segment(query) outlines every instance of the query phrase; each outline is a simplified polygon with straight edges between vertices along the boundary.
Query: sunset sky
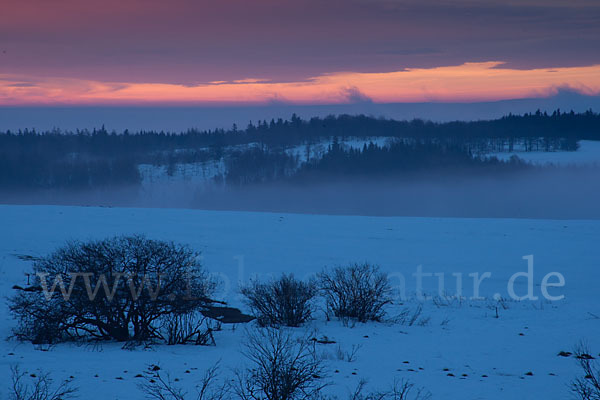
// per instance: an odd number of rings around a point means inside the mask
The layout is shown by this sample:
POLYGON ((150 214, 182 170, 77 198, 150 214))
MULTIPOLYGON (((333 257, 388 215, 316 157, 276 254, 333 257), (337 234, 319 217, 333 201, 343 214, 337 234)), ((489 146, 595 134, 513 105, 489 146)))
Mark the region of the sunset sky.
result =
POLYGON ((472 102, 549 96, 566 87, 587 95, 600 95, 600 2, 596 0, 453 0, 294 0, 233 0, 211 1, 106 0, 99 2, 76 0, 3 0, 0 15, 0 105, 79 105, 162 104, 188 105, 267 104, 319 104, 415 102, 472 102))

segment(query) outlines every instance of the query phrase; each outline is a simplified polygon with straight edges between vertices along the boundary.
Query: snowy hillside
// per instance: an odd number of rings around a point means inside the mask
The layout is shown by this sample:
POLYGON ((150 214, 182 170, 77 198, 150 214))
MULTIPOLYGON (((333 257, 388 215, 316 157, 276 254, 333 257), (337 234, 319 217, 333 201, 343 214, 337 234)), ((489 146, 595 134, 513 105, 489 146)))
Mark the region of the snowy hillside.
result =
MULTIPOLYGON (((26 206, 0 206, 0 294, 8 296, 13 284, 25 285, 30 263, 23 259, 44 255, 70 239, 101 238, 118 234, 144 233, 151 238, 172 240, 190 245, 203 254, 206 268, 221 278, 220 298, 243 308, 236 288, 255 274, 263 278, 291 271, 301 278, 308 277, 325 267, 361 260, 379 264, 399 290, 401 275, 406 279, 406 292, 398 291, 394 305, 387 311, 390 319, 407 309, 411 314, 423 306, 414 324, 390 321, 345 327, 337 321, 327 321, 321 311, 307 329, 315 329, 318 336, 331 339, 337 344, 319 344, 317 349, 325 361, 330 384, 325 391, 345 400, 361 379, 368 381, 368 389, 385 388, 396 378, 404 378, 428 389, 435 399, 568 399, 568 383, 578 372, 575 359, 556 356, 561 351, 570 351, 583 338, 597 352, 600 347, 600 311, 597 300, 600 277, 600 221, 578 221, 348 217, 180 210, 26 206), (527 271, 526 255, 534 255, 533 291, 538 300, 513 301, 508 299, 507 282, 514 273, 527 271), (564 275, 566 285, 547 289, 554 296, 566 296, 562 301, 546 301, 542 296, 541 280, 551 271, 564 275), (456 274, 463 273, 462 299, 437 295, 439 276, 443 276, 447 296, 457 293, 456 274), (420 265, 424 273, 444 273, 422 278, 426 299, 417 299, 414 274, 420 265), (473 300, 473 280, 468 273, 492 274, 481 283, 479 299, 473 300), (358 349, 355 360, 341 359, 354 348, 358 349)), ((123 350, 118 343, 95 346, 60 344, 44 352, 32 345, 11 340, 0 342, 0 398, 6 399, 11 365, 17 364, 30 375, 40 368, 52 371, 56 379, 73 376, 82 399, 141 399, 136 375, 156 363, 190 390, 200 378, 203 370, 220 360, 223 375, 243 363, 239 351, 245 336, 243 327, 226 326, 216 334, 216 347, 158 345, 149 349, 123 350)), ((8 337, 14 324, 3 301, 0 310, 0 336, 8 337)), ((527 293, 526 279, 517 278, 514 290, 520 295, 527 293)))
MULTIPOLYGON (((179 184, 192 185, 199 188, 205 188, 213 183, 215 178, 222 176, 227 173, 224 159, 218 159, 205 162, 189 163, 175 163, 170 171, 168 165, 139 164, 138 168, 143 189, 148 189, 161 185, 175 185, 179 184)), ((328 148, 333 142, 335 138, 330 138, 312 143, 292 146, 284 151, 289 155, 297 157, 299 163, 309 160, 320 159, 326 153, 328 148)), ((365 145, 372 143, 382 146, 394 141, 394 138, 386 137, 378 137, 356 138, 349 137, 341 139, 340 144, 344 149, 361 149, 365 145)), ((242 151, 259 146, 259 143, 250 143, 246 145, 226 146, 223 152, 228 153, 234 151, 242 151)), ((205 147, 197 150, 207 150, 205 147)))
MULTIPOLYGON (((157 166, 149 164, 142 164, 138 166, 142 182, 142 188, 147 189, 164 185, 191 185, 200 189, 210 186, 214 181, 215 177, 222 176, 227 172, 225 162, 221 159, 206 162, 192 163, 180 163, 173 165, 170 172, 168 166, 157 166)), ((514 155, 528 162, 539 165, 551 164, 563 166, 575 165, 582 166, 600 165, 600 141, 580 140, 578 151, 521 151, 490 153, 486 156, 495 157, 502 160, 508 160, 514 155)), ((333 143, 333 137, 328 140, 322 140, 315 143, 293 146, 286 150, 287 154, 297 157, 299 164, 305 161, 319 159, 327 152, 327 148, 333 143)), ((366 144, 373 143, 379 146, 385 146, 392 142, 396 139, 388 137, 371 137, 367 138, 344 138, 340 143, 344 149, 361 149, 366 144)), ((245 146, 233 146, 226 148, 226 152, 251 148, 258 145, 254 143, 245 146)))
POLYGON ((489 154, 504 160, 508 159, 512 156, 515 155, 524 160, 538 165, 551 164, 564 166, 567 165, 600 165, 600 141, 582 140, 578 142, 579 148, 575 151, 557 151, 551 152, 533 151, 529 152, 521 151, 515 152, 495 153, 489 154))

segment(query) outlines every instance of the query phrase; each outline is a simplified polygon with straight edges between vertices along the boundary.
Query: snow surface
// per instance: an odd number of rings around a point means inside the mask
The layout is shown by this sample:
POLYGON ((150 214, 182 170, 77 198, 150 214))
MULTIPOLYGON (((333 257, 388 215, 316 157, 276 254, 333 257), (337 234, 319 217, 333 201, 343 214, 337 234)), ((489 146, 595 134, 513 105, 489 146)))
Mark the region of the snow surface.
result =
POLYGON ((175 165, 171 175, 169 175, 167 166, 159 166, 148 164, 141 164, 138 167, 142 181, 142 187, 145 188, 177 182, 202 186, 207 185, 218 175, 222 175, 225 171, 225 166, 222 160, 215 161, 192 163, 179 163, 175 165))
POLYGON ((600 141, 582 140, 578 142, 579 148, 575 151, 560 151, 552 152, 534 151, 528 152, 524 151, 514 152, 490 153, 489 156, 495 156, 500 159, 507 160, 512 156, 515 155, 524 160, 538 165, 551 164, 564 166, 571 165, 600 165, 600 141))
MULTIPOLYGON (((560 350, 570 351, 584 338, 596 354, 600 349, 600 309, 597 290, 600 279, 600 221, 577 221, 324 216, 238 212, 212 212, 193 210, 28 206, 0 206, 0 294, 11 295, 11 285, 26 283, 25 273, 31 266, 18 255, 42 256, 70 239, 93 239, 120 234, 145 233, 148 237, 186 243, 203 253, 206 268, 225 280, 219 295, 234 305, 243 306, 237 294, 238 283, 256 274, 263 278, 289 271, 304 278, 328 266, 363 260, 381 265, 396 285, 399 272, 407 278, 407 299, 397 299, 388 314, 393 317, 406 308, 413 311, 422 303, 423 311, 418 324, 370 323, 346 327, 335 321, 328 322, 320 311, 309 326, 338 344, 317 346, 328 368, 330 385, 325 391, 345 400, 361 378, 368 380, 368 389, 385 389, 397 378, 405 378, 428 389, 435 399, 569 399, 568 382, 579 372, 574 359, 556 356, 560 350), (540 282, 547 272, 562 272, 567 283, 561 288, 549 288, 552 295, 565 295, 564 301, 506 301, 507 309, 499 308, 499 318, 495 318, 495 293, 507 297, 507 282, 513 273, 527 270, 523 256, 534 254, 534 295, 541 296, 540 282), (484 300, 456 299, 419 300, 414 297, 415 285, 411 275, 420 264, 424 272, 445 273, 446 290, 451 294, 455 290, 452 273, 464 273, 463 294, 472 296, 472 282, 466 275, 475 272, 493 274, 480 285, 484 300), (353 345, 361 345, 354 362, 337 359, 337 346, 349 352, 353 345)), ((239 351, 244 339, 244 328, 227 326, 216 334, 216 347, 159 345, 147 350, 123 350, 119 344, 107 344, 97 347, 60 344, 45 352, 15 340, 0 341, 0 399, 7 399, 11 365, 19 364, 22 370, 33 374, 39 368, 52 372, 56 380, 72 376, 82 399, 142 399, 135 376, 151 364, 159 364, 190 391, 205 369, 220 359, 223 373, 244 363, 239 351)), ((9 337, 13 324, 4 301, 0 305, 0 337, 9 337)), ((423 278, 426 293, 434 294, 438 277, 423 278)), ((526 291, 525 280, 518 279, 516 289, 520 295, 526 291)))

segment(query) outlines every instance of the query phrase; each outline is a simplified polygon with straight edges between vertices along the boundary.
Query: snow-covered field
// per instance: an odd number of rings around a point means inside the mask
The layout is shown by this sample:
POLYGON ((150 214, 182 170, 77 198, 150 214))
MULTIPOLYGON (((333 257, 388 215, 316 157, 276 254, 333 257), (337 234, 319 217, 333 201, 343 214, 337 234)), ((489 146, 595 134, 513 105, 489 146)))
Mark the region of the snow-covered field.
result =
POLYGON ((576 151, 536 152, 526 152, 524 151, 508 153, 493 153, 489 156, 495 156, 501 159, 508 159, 512 156, 515 155, 524 160, 538 165, 551 164, 564 166, 573 165, 600 165, 600 141, 595 141, 583 140, 578 142, 579 147, 576 151))
MULTIPOLYGON (((262 278, 290 271, 305 278, 327 266, 364 261, 380 264, 400 290, 400 274, 406 279, 406 296, 399 295, 388 314, 391 318, 405 309, 424 307, 418 323, 411 326, 395 322, 359 324, 346 328, 336 321, 327 322, 321 311, 308 328, 338 343, 318 346, 329 372, 327 392, 345 400, 361 379, 367 380, 369 389, 385 389, 396 378, 405 378, 428 389, 435 399, 569 399, 568 383, 579 372, 574 359, 556 356, 560 350, 568 351, 585 338, 596 354, 600 351, 600 307, 597 300, 600 275, 600 221, 577 221, 324 216, 184 210, 27 206, 0 206, 0 294, 9 296, 13 284, 24 284, 30 264, 18 256, 42 256, 70 239, 101 238, 118 234, 142 233, 153 239, 166 239, 189 244, 203 253, 205 266, 223 280, 219 295, 233 305, 244 307, 237 293, 238 284, 257 274, 262 278), (507 283, 514 273, 527 271, 526 255, 533 255, 533 291, 538 300, 498 301, 498 295, 508 300, 507 283), (548 288, 551 296, 566 296, 558 302, 543 299, 541 281, 551 271, 564 275, 565 286, 548 288), (445 294, 456 294, 456 275, 462 273, 462 300, 436 297, 440 278, 445 282, 445 294), (419 265, 424 273, 439 273, 423 278, 424 293, 436 299, 417 299, 415 273, 419 265), (492 274, 481 283, 479 300, 469 298, 474 295, 471 273, 492 274), (338 345, 344 353, 354 346, 360 345, 355 362, 338 359, 338 345)), ((19 364, 22 370, 34 373, 39 368, 52 372, 56 379, 73 376, 83 399, 141 399, 135 375, 145 370, 148 364, 159 364, 185 387, 192 388, 204 370, 220 359, 223 374, 244 362, 239 351, 244 339, 244 328, 228 326, 216 334, 217 347, 159 345, 147 350, 123 350, 119 344, 105 344, 98 347, 61 344, 45 352, 14 340, 0 341, 0 399, 7 398, 11 365, 19 364)), ((8 338, 13 324, 4 301, 0 305, 0 337, 8 338)), ((525 277, 517 278, 514 290, 521 296, 528 290, 525 277)))

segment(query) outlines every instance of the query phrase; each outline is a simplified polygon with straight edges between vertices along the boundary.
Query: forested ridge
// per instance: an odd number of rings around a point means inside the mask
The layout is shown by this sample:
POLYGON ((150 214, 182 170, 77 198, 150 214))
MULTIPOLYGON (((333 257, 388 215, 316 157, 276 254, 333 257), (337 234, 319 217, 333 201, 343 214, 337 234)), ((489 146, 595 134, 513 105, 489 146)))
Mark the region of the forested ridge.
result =
POLYGON ((240 130, 235 124, 230 130, 221 129, 204 131, 192 130, 178 133, 149 131, 131 132, 110 132, 104 128, 71 132, 26 130, 0 133, 0 188, 82 188, 138 184, 141 178, 138 169, 139 164, 166 165, 223 160, 228 168, 223 181, 236 183, 255 182, 299 176, 315 176, 319 171, 340 174, 367 174, 440 167, 452 165, 470 166, 490 162, 474 156, 494 151, 539 151, 576 150, 578 140, 600 140, 600 115, 591 111, 579 113, 556 111, 550 114, 540 112, 518 115, 509 115, 497 120, 438 123, 420 120, 398 121, 360 115, 356 116, 344 115, 304 120, 294 115, 288 120, 257 121, 240 130), (297 156, 285 151, 294 146, 308 146, 325 140, 334 142, 320 160, 301 160, 297 156), (334 144, 350 138, 366 138, 385 137, 397 140, 393 147, 370 144, 362 149, 346 150, 334 144))

